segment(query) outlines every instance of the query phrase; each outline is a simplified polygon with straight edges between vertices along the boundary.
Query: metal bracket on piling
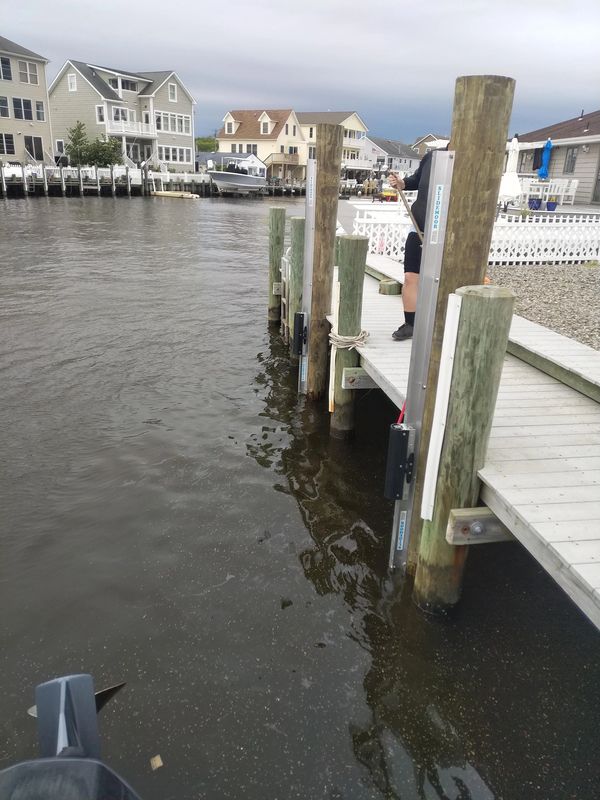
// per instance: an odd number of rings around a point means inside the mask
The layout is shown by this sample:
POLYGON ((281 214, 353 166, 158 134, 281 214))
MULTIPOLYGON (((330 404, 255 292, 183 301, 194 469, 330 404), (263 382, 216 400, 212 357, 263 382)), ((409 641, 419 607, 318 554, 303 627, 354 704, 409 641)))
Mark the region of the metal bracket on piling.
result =
POLYGON ((315 159, 308 159, 306 177, 305 218, 304 259, 302 305, 302 310, 304 322, 304 343, 300 354, 298 385, 298 394, 307 394, 308 361, 309 357, 308 346, 308 328, 310 324, 310 316, 312 300, 312 291, 315 223, 316 193, 316 180, 317 164, 315 159))
MULTIPOLYGON (((431 349, 443 250, 454 161, 454 152, 436 151, 432 158, 423 246, 414 333, 412 343, 407 392, 405 421, 414 431, 414 445, 415 459, 418 452, 425 402, 425 394, 431 349)), ((396 500, 395 505, 389 564, 390 569, 398 567, 405 569, 408 557, 409 538, 416 482, 412 480, 407 486, 406 499, 396 500)))

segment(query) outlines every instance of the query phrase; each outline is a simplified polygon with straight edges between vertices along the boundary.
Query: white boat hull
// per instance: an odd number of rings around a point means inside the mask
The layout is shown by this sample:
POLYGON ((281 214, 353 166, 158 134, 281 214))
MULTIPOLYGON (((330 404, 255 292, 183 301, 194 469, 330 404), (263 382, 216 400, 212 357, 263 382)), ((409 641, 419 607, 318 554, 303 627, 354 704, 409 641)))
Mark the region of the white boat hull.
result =
POLYGON ((214 170, 209 170, 208 173, 219 191, 223 193, 234 193, 243 194, 260 193, 267 187, 266 179, 262 177, 240 173, 214 170))

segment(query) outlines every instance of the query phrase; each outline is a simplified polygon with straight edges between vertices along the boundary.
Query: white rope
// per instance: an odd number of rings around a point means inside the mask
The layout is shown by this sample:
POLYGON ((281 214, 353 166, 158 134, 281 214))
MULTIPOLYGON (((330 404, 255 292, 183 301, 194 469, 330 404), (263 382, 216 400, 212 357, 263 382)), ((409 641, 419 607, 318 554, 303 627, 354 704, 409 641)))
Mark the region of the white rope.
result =
POLYGON ((343 336, 333 331, 329 333, 329 340, 332 346, 341 349, 350 349, 348 350, 359 348, 364 346, 369 336, 368 332, 362 329, 359 334, 355 336, 343 336))

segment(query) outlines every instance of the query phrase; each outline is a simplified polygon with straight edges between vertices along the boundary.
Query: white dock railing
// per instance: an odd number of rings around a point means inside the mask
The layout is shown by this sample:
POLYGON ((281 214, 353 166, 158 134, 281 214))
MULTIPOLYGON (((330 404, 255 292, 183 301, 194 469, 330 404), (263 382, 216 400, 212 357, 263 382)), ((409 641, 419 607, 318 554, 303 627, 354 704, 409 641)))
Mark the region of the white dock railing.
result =
MULTIPOLYGON (((555 213, 535 215, 500 215, 494 226, 488 264, 493 265, 541 264, 576 264, 600 259, 600 214, 572 214, 564 215, 555 213)), ((353 234, 369 237, 369 253, 385 255, 399 261, 403 260, 405 239, 413 227, 407 216, 399 213, 392 218, 390 214, 365 211, 358 214, 354 222, 353 234)))

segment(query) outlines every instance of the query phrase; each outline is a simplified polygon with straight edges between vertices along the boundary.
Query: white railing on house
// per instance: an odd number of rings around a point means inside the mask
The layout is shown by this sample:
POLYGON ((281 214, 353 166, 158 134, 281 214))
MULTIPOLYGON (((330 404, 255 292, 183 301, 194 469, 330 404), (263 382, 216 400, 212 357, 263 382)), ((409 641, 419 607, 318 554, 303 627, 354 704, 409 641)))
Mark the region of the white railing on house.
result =
MULTIPOLYGON (((582 263, 600 259, 600 215, 545 215, 500 215, 494 226, 488 264, 495 265, 582 263)), ((369 237, 369 253, 385 255, 399 261, 403 260, 405 240, 412 226, 406 215, 399 214, 394 220, 391 216, 368 219, 368 212, 364 212, 354 220, 353 234, 369 237)))
POLYGON ((157 131, 155 125, 150 123, 134 122, 107 120, 107 129, 109 134, 135 135, 138 136, 157 136, 157 131))

